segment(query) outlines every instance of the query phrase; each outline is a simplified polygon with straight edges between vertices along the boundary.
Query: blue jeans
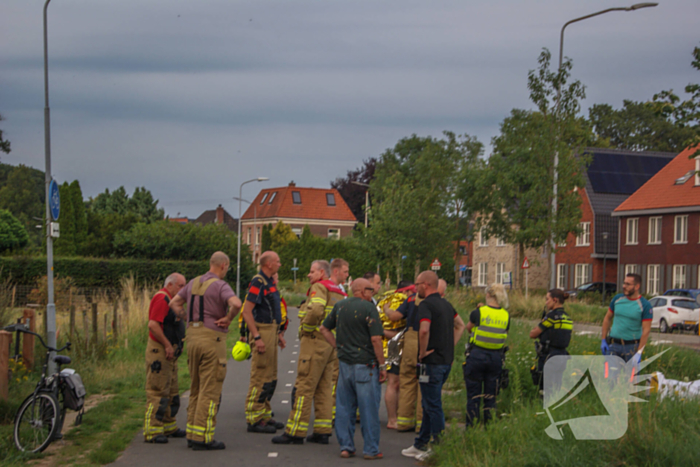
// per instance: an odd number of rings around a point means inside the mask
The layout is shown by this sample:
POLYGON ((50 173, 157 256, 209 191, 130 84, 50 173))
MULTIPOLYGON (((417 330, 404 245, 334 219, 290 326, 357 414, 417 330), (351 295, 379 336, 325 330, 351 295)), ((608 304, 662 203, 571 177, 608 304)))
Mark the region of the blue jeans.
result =
POLYGON ((380 428, 379 411, 381 396, 381 386, 379 382, 379 371, 377 367, 372 368, 364 364, 349 364, 339 361, 339 373, 336 391, 336 406, 335 429, 341 451, 355 452, 354 438, 356 421, 356 412, 359 405, 361 431, 364 442, 363 454, 373 456, 379 453, 380 428))
POLYGON ((617 356, 622 358, 627 363, 634 355, 636 353, 638 344, 633 343, 627 344, 622 344, 611 343, 609 346, 609 354, 617 356))
POLYGON ((466 427, 470 427, 475 422, 480 419, 480 402, 483 398, 483 423, 488 423, 491 418, 491 412, 495 412, 498 382, 501 374, 502 366, 502 355, 500 351, 485 350, 473 348, 463 367, 463 374, 467 391, 467 404, 466 427))
POLYGON ((447 380, 451 369, 451 365, 434 365, 424 364, 425 372, 429 377, 429 383, 420 383, 420 387, 422 399, 423 418, 419 434, 414 441, 414 446, 418 449, 425 450, 430 442, 432 437, 434 442, 438 442, 441 434, 445 428, 445 420, 442 405, 441 393, 443 385, 447 380))

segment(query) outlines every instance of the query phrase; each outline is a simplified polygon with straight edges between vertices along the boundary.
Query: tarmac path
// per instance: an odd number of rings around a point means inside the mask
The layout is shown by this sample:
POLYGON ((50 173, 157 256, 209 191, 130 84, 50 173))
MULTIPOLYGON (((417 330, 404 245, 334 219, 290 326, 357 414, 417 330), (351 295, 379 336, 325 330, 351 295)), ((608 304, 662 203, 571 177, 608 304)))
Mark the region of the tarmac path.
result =
MULTIPOLYGON (((160 466, 175 467, 179 466, 194 467, 200 465, 209 467, 238 465, 257 466, 283 466, 326 467, 338 462, 348 466, 365 465, 362 453, 363 442, 359 423, 356 425, 355 444, 358 456, 348 459, 340 459, 340 449, 334 432, 329 445, 309 443, 302 445, 276 445, 271 443, 272 434, 247 433, 244 411, 250 372, 250 360, 240 362, 230 359, 222 393, 222 402, 217 418, 217 424, 214 439, 226 443, 226 449, 219 451, 193 451, 187 448, 185 439, 170 439, 168 444, 160 445, 144 443, 142 431, 136 435, 131 443, 112 466, 140 466, 149 467, 160 466)), ((278 384, 271 404, 276 420, 286 423, 290 410, 291 392, 296 376, 299 343, 295 336, 298 325, 297 310, 290 307, 291 323, 287 333, 287 348, 278 353, 278 384)), ((400 433, 386 428, 387 418, 383 397, 380 411, 381 429, 380 448, 385 457, 378 463, 384 467, 422 465, 413 459, 402 456, 400 451, 412 444, 415 433, 400 433)), ((177 416, 178 426, 184 430, 186 423, 187 393, 181 396, 182 406, 177 416)), ((278 430, 277 435, 284 431, 278 430)))

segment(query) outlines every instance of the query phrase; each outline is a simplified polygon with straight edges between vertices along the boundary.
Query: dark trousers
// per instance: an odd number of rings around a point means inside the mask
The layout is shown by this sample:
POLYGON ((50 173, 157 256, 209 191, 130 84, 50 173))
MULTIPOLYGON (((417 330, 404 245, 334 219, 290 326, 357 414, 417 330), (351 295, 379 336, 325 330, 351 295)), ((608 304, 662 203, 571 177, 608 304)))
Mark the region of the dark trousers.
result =
POLYGON ((425 370, 425 374, 429 376, 429 382, 425 383, 419 382, 422 399, 423 419, 419 433, 414 442, 415 447, 422 450, 426 449, 432 438, 433 442, 438 442, 441 434, 444 430, 445 426, 445 420, 442 405, 442 388, 448 377, 451 369, 451 365, 436 365, 424 364, 425 370))
POLYGON ((472 350, 463 367, 463 372, 467 393, 467 403, 466 426, 472 426, 474 422, 480 420, 480 403, 483 398, 484 411, 483 420, 486 424, 491 418, 491 413, 496 407, 496 396, 498 384, 502 368, 502 355, 500 351, 486 350, 477 347, 472 350))
MULTIPOLYGON (((548 353, 538 356, 538 371, 540 379, 539 382, 539 389, 543 389, 544 381, 544 377, 543 373, 544 367, 548 359, 554 356, 558 356, 560 355, 567 356, 570 354, 564 349, 550 348, 548 353)), ((558 380, 554 382, 555 387, 551 388, 557 390, 561 385, 561 374, 558 380)))

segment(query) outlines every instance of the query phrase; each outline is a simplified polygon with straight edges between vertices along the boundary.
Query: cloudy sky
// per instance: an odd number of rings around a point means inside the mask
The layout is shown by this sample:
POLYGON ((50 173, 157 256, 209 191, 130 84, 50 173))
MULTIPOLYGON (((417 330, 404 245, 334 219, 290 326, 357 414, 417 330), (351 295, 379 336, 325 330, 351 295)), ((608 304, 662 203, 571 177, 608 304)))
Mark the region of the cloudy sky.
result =
MULTIPOLYGON (((574 0, 166 0, 53 0, 49 7, 49 61, 53 176, 59 181, 79 179, 86 197, 124 185, 130 193, 139 185, 150 189, 169 215, 196 216, 221 204, 237 218, 239 205, 233 199, 243 181, 260 176, 270 177, 269 182, 244 186, 244 198, 252 199, 259 188, 287 185, 292 179, 300 186, 328 187, 330 182, 412 134, 440 136, 443 130, 474 135, 487 146, 511 108, 531 108, 526 85, 527 71, 534 68, 542 46, 557 56, 560 29, 566 21, 606 8, 632 5, 623 1, 574 0)), ((595 103, 622 104, 623 99, 646 100, 662 89, 681 91, 689 83, 700 83, 700 74, 690 66, 692 49, 700 44, 697 28, 700 6, 697 0, 661 0, 660 6, 631 12, 613 12, 567 27, 564 53, 574 61, 573 75, 588 87, 584 110, 595 103)), ((0 125, 12 145, 12 154, 2 156, 2 162, 44 168, 42 0, 2 0, 0 7, 0 114, 6 119, 0 125)))

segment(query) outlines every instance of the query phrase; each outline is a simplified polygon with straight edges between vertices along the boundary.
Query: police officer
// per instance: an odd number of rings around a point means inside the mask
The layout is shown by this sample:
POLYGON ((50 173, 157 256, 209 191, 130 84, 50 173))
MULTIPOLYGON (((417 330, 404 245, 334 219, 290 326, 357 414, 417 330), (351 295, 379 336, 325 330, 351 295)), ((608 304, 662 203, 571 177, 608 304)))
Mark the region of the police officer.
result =
POLYGON ((463 374, 467 391, 467 404, 466 427, 472 426, 480 417, 480 402, 483 398, 483 422, 487 423, 496 407, 496 397, 499 379, 501 374, 504 348, 510 323, 509 312, 504 308, 508 306, 507 292, 502 284, 494 284, 486 289, 486 305, 480 304, 478 308, 471 312, 466 331, 472 332, 466 355, 466 360, 463 366, 463 374))
POLYGON ((534 328, 530 332, 529 336, 533 339, 539 339, 536 343, 536 347, 538 358, 536 369, 533 373, 533 381, 542 391, 543 387, 543 369, 546 362, 550 357, 558 355, 569 355, 566 349, 570 343, 573 326, 573 322, 564 309, 564 303, 570 295, 559 289, 552 289, 546 294, 545 303, 545 314, 541 322, 534 328))
POLYGON ((170 304, 170 308, 182 319, 187 318, 186 340, 188 345, 188 364, 191 380, 186 432, 188 443, 194 450, 216 450, 225 449, 224 443, 213 439, 223 383, 226 373, 227 354, 226 347, 226 333, 231 322, 240 310, 241 302, 224 279, 230 266, 230 260, 226 254, 219 251, 211 256, 209 272, 193 279, 177 294, 170 304), (184 303, 188 303, 188 312, 184 312, 184 303))
POLYGON ((320 325, 336 303, 348 296, 339 286, 347 276, 347 261, 345 267, 335 268, 331 276, 331 266, 327 261, 317 260, 311 264, 308 276, 311 286, 307 294, 307 299, 299 311, 301 337, 296 381, 292 393, 292 407, 284 434, 271 439, 274 444, 302 444, 309 429, 312 402, 314 406, 314 421, 312 433, 307 437, 307 441, 322 444, 328 444, 332 428, 333 396, 333 373, 338 367, 336 350, 325 340, 320 331, 320 325))
POLYGON ((284 428, 284 424, 272 420, 270 402, 277 384, 277 346, 283 349, 286 345, 282 328, 281 299, 274 278, 281 264, 278 254, 272 251, 267 251, 260 256, 260 272, 251 281, 242 314, 248 329, 248 335, 253 344, 250 381, 245 410, 248 427, 248 432, 263 433, 274 433, 278 429, 284 428))
POLYGON ((184 430, 178 429, 175 418, 180 406, 177 360, 182 351, 182 335, 180 331, 180 321, 169 308, 169 302, 186 284, 185 277, 178 273, 173 273, 166 278, 163 288, 155 294, 150 303, 148 328, 149 336, 146 351, 147 379, 146 384, 147 406, 144 427, 144 437, 146 442, 162 444, 168 442, 168 437, 182 438, 186 435, 184 430))

